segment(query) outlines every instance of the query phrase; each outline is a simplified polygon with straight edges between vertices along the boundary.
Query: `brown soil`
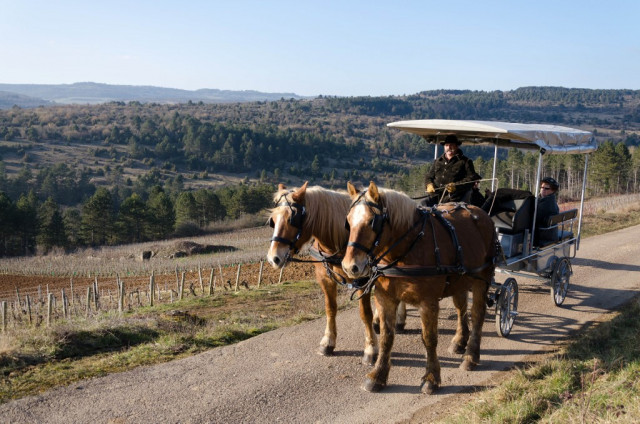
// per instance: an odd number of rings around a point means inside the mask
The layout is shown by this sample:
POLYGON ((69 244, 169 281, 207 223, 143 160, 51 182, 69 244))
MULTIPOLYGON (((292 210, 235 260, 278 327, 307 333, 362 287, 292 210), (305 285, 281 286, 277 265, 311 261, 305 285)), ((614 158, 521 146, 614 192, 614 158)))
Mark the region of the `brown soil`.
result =
MULTIPOLYGON (((0 300, 14 301, 18 293, 21 299, 28 294, 33 300, 41 297, 43 293, 50 292, 57 296, 63 288, 69 297, 72 280, 74 296, 82 296, 94 282, 94 278, 82 277, 67 277, 32 275, 12 275, 0 274, 0 300)), ((289 281, 310 280, 314 279, 313 265, 301 263, 289 263, 282 274, 282 281, 289 281)), ((256 287, 258 283, 260 268, 260 263, 240 264, 240 273, 238 281, 239 288, 256 287)), ((217 267, 214 271, 216 289, 220 289, 224 285, 235 288, 238 265, 222 267, 223 279, 220 278, 220 271, 217 267)), ((121 276, 121 280, 124 281, 127 293, 136 290, 145 291, 149 289, 150 276, 143 277, 137 276, 133 277, 121 276)), ((163 290, 177 290, 178 278, 174 274, 155 275, 155 284, 163 290)), ((265 262, 263 266, 261 285, 277 284, 280 277, 280 270, 275 270, 265 262)), ((192 285, 196 292, 201 292, 200 278, 197 270, 185 271, 185 280, 184 289, 186 294, 192 285)), ((117 288, 116 277, 107 278, 98 277, 98 288, 103 294, 108 292, 115 293, 117 288)), ((205 268, 201 270, 203 280, 202 285, 207 289, 212 268, 205 268)))

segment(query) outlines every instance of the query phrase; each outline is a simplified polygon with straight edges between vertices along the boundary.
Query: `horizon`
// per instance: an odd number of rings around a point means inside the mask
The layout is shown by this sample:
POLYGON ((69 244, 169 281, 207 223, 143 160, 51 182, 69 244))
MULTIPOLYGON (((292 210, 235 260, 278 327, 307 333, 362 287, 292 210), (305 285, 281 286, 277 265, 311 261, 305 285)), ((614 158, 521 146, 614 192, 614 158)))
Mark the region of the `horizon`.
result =
POLYGON ((534 4, 512 4, 496 1, 480 3, 465 1, 443 4, 411 0, 392 5, 378 1, 324 2, 320 5, 281 0, 270 2, 251 0, 229 3, 195 1, 184 4, 170 1, 153 2, 146 0, 133 3, 116 0, 107 4, 87 4, 72 0, 51 3, 38 0, 2 1, 3 16, 0 34, 8 42, 0 44, 0 55, 10 66, 0 71, 0 83, 62 85, 86 82, 109 85, 146 86, 187 90, 256 91, 264 93, 290 93, 302 96, 399 96, 432 90, 508 91, 530 86, 596 89, 640 89, 640 53, 635 20, 640 14, 640 1, 616 0, 611 3, 543 0, 534 4))

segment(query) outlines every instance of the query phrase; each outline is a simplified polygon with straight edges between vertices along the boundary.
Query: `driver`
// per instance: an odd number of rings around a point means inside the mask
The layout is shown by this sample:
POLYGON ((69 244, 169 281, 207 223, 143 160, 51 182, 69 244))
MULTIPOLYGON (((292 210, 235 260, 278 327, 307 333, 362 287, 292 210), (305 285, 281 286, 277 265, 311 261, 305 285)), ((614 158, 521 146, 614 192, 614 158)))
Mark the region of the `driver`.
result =
POLYGON ((461 144, 456 135, 448 135, 441 144, 444 146, 444 154, 435 160, 425 177, 426 192, 429 197, 425 200, 426 206, 432 206, 438 203, 444 191, 445 193, 442 202, 463 202, 470 203, 473 189, 476 181, 483 178, 475 172, 472 160, 465 156, 459 147, 461 144))

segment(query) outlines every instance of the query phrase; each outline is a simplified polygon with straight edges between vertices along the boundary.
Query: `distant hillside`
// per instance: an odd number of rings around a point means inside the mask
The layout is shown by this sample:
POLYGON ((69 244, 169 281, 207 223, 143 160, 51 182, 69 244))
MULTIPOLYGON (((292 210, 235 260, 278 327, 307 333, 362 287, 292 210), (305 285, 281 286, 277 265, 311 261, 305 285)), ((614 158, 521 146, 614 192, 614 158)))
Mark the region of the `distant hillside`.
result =
POLYGON ((55 103, 45 100, 41 98, 36 98, 25 95, 12 92, 0 91, 0 109, 8 109, 14 106, 19 106, 25 108, 30 108, 34 107, 43 106, 54 105, 55 103))
POLYGON ((97 104, 115 101, 127 102, 136 101, 143 103, 186 103, 190 101, 196 103, 228 103, 262 101, 273 101, 283 99, 301 99, 305 97, 290 93, 266 93, 250 90, 238 91, 211 89, 201 89, 193 91, 169 88, 146 86, 113 85, 87 82, 80 83, 55 85, 37 84, 0 84, 0 109, 6 109, 16 105, 22 107, 34 107, 43 105, 60 104, 97 104))

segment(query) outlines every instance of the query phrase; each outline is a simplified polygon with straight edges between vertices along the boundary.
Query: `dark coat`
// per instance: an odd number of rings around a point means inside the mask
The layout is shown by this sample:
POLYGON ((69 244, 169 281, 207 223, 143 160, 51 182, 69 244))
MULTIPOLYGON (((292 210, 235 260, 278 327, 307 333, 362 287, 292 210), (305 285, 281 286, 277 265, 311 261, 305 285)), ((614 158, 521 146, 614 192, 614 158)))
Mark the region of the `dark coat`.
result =
POLYGON ((464 197, 469 197, 470 191, 473 187, 475 181, 481 179, 481 176, 477 174, 474 168, 472 160, 463 155, 462 150, 458 149, 457 153, 450 161, 446 159, 444 154, 435 160, 425 177, 425 185, 433 184, 436 189, 436 194, 442 196, 442 191, 437 189, 442 189, 449 183, 459 183, 470 182, 467 184, 456 185, 456 191, 445 197, 444 201, 452 201, 456 202, 469 200, 464 197))
POLYGON ((558 230, 555 228, 547 230, 540 230, 540 228, 546 227, 548 218, 559 213, 559 208, 557 204, 555 193, 544 197, 539 197, 537 201, 536 226, 536 235, 534 244, 538 245, 546 242, 558 240, 558 230))

